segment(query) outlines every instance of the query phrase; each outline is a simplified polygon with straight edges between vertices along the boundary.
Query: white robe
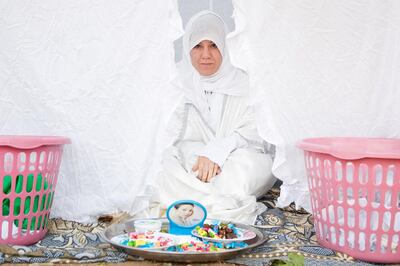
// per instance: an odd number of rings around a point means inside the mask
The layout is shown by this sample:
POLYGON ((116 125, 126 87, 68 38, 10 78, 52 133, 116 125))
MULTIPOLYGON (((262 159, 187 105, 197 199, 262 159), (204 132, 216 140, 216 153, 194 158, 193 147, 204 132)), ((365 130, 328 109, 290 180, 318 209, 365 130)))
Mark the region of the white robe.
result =
POLYGON ((197 108, 192 103, 187 103, 175 111, 171 124, 172 128, 178 129, 177 138, 173 145, 164 152, 162 164, 163 170, 158 177, 157 188, 157 196, 158 206, 164 209, 177 200, 188 199, 198 201, 206 207, 208 213, 208 217, 252 224, 254 223, 257 215, 265 210, 265 205, 256 202, 256 198, 264 194, 276 182, 271 172, 272 161, 270 154, 266 153, 265 143, 258 135, 252 108, 248 104, 247 96, 238 96, 224 95, 224 103, 222 109, 222 115, 219 125, 215 131, 207 124, 197 108), (230 153, 221 168, 221 173, 213 178, 210 183, 204 183, 197 178, 195 173, 191 170, 197 159, 197 152, 210 143, 216 147, 234 134, 238 134, 248 142, 247 148, 239 148, 230 153))

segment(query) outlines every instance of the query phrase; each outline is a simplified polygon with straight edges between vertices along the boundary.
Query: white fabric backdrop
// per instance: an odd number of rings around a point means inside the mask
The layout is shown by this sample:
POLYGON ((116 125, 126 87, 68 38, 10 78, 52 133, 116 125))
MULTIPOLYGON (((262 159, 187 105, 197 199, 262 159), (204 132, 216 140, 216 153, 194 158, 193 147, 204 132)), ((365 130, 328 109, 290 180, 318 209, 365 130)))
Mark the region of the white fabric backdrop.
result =
POLYGON ((302 152, 294 147, 297 141, 306 137, 343 136, 400 137, 400 1, 366 1, 344 0, 326 1, 256 0, 251 2, 244 0, 233 0, 236 30, 231 37, 231 53, 234 62, 248 71, 251 79, 251 84, 258 108, 258 125, 262 135, 268 141, 277 145, 277 152, 273 171, 284 183, 279 201, 281 207, 295 200, 298 205, 310 209, 302 152))
POLYGON ((84 222, 93 221, 96 215, 124 210, 135 212, 146 206, 145 188, 154 176, 157 166, 153 166, 163 145, 161 136, 165 112, 162 108, 170 109, 173 100, 170 96, 169 80, 174 71, 174 53, 172 43, 179 33, 180 25, 171 25, 170 21, 180 22, 175 1, 156 0, 148 1, 93 1, 85 0, 51 1, 6 1, 0 0, 0 134, 28 134, 61 135, 71 137, 73 144, 66 147, 51 215, 84 222))
MULTIPOLYGON (((166 141, 162 130, 166 118, 174 103, 174 95, 170 94, 169 80, 174 73, 174 59, 172 41, 179 36, 181 28, 175 1, 156 0, 148 1, 38 1, 0 1, 0 134, 32 134, 63 135, 71 137, 73 144, 66 147, 52 215, 83 222, 90 222, 99 214, 125 210, 136 212, 147 206, 146 185, 150 183, 158 169, 158 156, 166 141)), ((258 106, 258 125, 263 137, 278 147, 273 172, 284 181, 280 204, 285 205, 294 200, 301 206, 308 207, 308 198, 302 153, 294 147, 295 142, 304 137, 342 135, 392 137, 400 137, 400 95, 398 74, 400 69, 400 3, 395 1, 296 1, 234 0, 236 30, 229 41, 233 62, 250 72, 252 89, 258 106)))

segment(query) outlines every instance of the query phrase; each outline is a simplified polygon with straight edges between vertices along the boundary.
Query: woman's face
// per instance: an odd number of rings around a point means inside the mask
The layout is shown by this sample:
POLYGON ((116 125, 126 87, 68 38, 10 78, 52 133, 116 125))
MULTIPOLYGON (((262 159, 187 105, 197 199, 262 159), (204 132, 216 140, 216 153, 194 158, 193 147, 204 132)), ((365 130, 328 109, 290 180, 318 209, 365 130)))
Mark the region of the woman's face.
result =
POLYGON ((192 64, 197 71, 198 71, 200 75, 205 76, 209 76, 217 72, 222 62, 222 56, 216 44, 209 40, 203 40, 193 48, 190 53, 191 59, 192 64))
POLYGON ((183 204, 185 205, 181 205, 177 210, 179 216, 183 218, 187 218, 191 216, 193 213, 193 211, 194 207, 192 205, 188 204, 183 204))

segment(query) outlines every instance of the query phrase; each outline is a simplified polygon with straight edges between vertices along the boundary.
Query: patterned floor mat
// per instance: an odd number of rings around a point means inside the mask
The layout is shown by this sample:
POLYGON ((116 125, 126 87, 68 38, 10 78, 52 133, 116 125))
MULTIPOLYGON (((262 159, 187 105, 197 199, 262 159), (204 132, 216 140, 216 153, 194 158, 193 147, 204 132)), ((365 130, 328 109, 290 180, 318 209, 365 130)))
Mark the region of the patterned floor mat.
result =
MULTIPOLYGON (((306 265, 373 265, 355 260, 350 256, 321 247, 317 244, 311 215, 303 210, 296 210, 294 204, 284 209, 275 208, 275 201, 279 194, 279 188, 274 188, 260 200, 270 208, 257 218, 256 226, 264 233, 268 240, 262 245, 247 253, 226 262, 243 265, 268 265, 275 259, 286 259, 289 252, 304 255, 306 265)), ((12 246, 0 245, 0 263, 76 263, 111 262, 142 261, 142 259, 119 252, 106 243, 99 237, 99 233, 107 226, 109 221, 103 221, 89 225, 57 219, 51 219, 49 225, 49 232, 43 240, 34 245, 28 246, 12 246)))

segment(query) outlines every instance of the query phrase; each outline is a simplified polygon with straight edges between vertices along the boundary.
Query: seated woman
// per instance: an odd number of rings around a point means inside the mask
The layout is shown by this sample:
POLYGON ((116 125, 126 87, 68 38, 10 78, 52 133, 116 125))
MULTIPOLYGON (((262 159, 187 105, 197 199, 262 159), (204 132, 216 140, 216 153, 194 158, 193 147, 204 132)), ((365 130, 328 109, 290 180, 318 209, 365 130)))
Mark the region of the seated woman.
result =
POLYGON ((206 207, 209 217, 253 224, 258 214, 265 210, 265 205, 256 202, 256 198, 262 195, 271 188, 275 181, 271 173, 272 161, 266 150, 266 144, 258 134, 253 109, 249 102, 249 86, 248 75, 242 70, 233 66, 230 61, 226 41, 226 33, 224 21, 214 12, 204 11, 197 14, 188 22, 183 39, 183 60, 178 66, 180 77, 178 86, 183 90, 185 101, 174 113, 170 125, 175 131, 176 140, 173 145, 163 153, 162 172, 158 177, 157 204, 163 209, 176 200, 189 199, 198 201, 206 207))

